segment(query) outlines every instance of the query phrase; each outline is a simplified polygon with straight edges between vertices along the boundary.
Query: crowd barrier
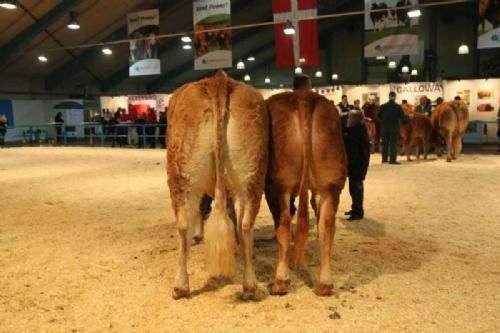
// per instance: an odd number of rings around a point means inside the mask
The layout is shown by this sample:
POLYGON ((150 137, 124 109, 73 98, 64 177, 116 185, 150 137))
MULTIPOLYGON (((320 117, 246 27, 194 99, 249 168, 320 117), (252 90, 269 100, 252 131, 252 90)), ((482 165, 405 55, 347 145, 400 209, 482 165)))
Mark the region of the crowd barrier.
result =
MULTIPOLYGON (((19 143, 23 145, 38 145, 55 144, 60 145, 117 146, 134 146, 141 147, 154 146, 158 145, 163 146, 165 142, 166 124, 126 124, 104 125, 100 123, 92 123, 88 122, 80 125, 52 124, 27 125, 17 126, 7 131, 6 141, 12 143, 19 143)), ((497 121, 476 121, 469 121, 468 130, 464 137, 464 143, 476 144, 491 143, 497 142, 497 138, 490 134, 495 133, 498 127, 497 121)))
POLYGON ((104 125, 100 123, 87 122, 79 125, 52 124, 21 125, 7 131, 6 142, 19 143, 25 145, 45 145, 49 144, 70 146, 72 145, 105 146, 135 146, 139 147, 158 146, 163 146, 165 142, 166 124, 124 124, 104 125))

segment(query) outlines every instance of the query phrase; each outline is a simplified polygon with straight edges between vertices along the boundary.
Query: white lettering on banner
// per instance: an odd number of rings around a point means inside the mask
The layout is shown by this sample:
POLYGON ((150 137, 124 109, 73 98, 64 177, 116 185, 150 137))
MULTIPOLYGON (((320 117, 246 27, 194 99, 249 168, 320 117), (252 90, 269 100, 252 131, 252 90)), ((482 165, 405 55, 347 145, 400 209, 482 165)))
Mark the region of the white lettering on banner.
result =
POLYGON ((274 21, 282 21, 289 20, 293 25, 295 29, 295 33, 293 36, 294 58, 296 67, 300 65, 300 30, 299 25, 300 19, 303 19, 317 16, 317 9, 312 9, 298 10, 298 0, 291 0, 291 12, 279 13, 274 14, 274 21))

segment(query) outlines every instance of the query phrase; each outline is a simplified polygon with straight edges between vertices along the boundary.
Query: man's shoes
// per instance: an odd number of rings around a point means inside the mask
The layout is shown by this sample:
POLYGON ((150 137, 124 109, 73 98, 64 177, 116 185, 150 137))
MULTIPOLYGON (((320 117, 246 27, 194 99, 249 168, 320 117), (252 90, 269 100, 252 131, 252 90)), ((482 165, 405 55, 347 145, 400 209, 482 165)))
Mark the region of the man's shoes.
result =
POLYGON ((353 214, 352 210, 348 211, 344 213, 345 216, 349 216, 353 214))
POLYGON ((398 165, 402 163, 395 161, 394 162, 390 162, 389 164, 398 165))
POLYGON ((382 160, 382 163, 388 163, 388 161, 386 160, 382 160))
POLYGON ((360 220, 364 217, 362 217, 358 215, 352 215, 346 220, 351 221, 360 220))

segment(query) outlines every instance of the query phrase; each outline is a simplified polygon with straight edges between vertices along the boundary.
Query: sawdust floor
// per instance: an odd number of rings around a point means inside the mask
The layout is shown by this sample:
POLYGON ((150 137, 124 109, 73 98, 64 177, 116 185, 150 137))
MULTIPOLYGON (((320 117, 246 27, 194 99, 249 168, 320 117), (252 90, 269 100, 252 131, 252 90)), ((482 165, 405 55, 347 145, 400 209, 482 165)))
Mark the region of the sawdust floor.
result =
MULTIPOLYGON (((332 298, 319 298, 312 292, 319 261, 313 223, 307 251, 308 272, 292 272, 291 292, 282 298, 267 295, 267 285, 272 279, 277 256, 277 244, 264 240, 273 237, 273 228, 267 205, 263 203, 256 225, 256 268, 263 299, 259 302, 241 302, 238 297, 241 279, 239 273, 233 283, 222 285, 208 283, 202 245, 193 247, 189 265, 192 291, 195 295, 190 299, 175 301, 170 297, 177 263, 176 232, 166 184, 165 152, 160 150, 85 148, 11 148, 0 151, 0 332, 500 332, 500 156, 469 154, 450 164, 437 160, 406 163, 399 166, 382 165, 378 156, 374 156, 366 184, 366 219, 353 224, 339 218, 332 259, 336 291, 332 298), (333 320, 335 311, 341 318, 333 320)), ((340 212, 349 209, 349 194, 343 191, 340 212)))

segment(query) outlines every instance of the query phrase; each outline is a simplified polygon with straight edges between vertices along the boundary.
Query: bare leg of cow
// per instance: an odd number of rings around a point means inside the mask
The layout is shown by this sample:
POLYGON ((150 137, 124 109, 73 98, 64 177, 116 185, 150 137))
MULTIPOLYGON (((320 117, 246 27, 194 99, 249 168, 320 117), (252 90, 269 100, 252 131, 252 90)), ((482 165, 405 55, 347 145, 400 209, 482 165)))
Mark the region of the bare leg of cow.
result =
POLYGON ((242 225, 237 229, 241 230, 240 238, 242 241, 244 257, 244 269, 243 292, 242 299, 249 300, 254 299, 257 288, 257 279, 256 279, 253 261, 254 239, 253 231, 255 219, 259 208, 259 202, 255 202, 261 198, 246 201, 244 205, 243 214, 242 218, 238 218, 238 222, 242 225))
POLYGON ((190 245, 191 237, 189 222, 189 207, 184 206, 180 208, 177 214, 177 225, 179 237, 179 264, 177 274, 175 279, 174 288, 172 295, 173 299, 179 299, 184 297, 188 297, 190 292, 187 268, 187 263, 190 245))
POLYGON ((279 226, 280 216, 281 211, 280 208, 280 194, 281 196, 279 189, 275 186, 267 184, 265 188, 265 198, 273 218, 273 219, 276 231, 277 230, 279 226))
POLYGON ((318 225, 319 235, 319 242, 321 261, 319 280, 319 284, 316 288, 316 294, 320 296, 331 296, 333 292, 333 282, 331 274, 330 261, 331 248, 332 248, 335 231, 335 215, 338 204, 338 195, 331 193, 324 201, 321 207, 320 220, 318 225))
POLYGON ((453 134, 449 133, 446 139, 447 151, 448 149, 446 161, 449 162, 453 161, 452 160, 452 140, 452 135, 453 134))
POLYGON ((405 144, 405 149, 407 160, 407 161, 411 161, 411 153, 413 149, 413 146, 410 144, 405 144))
POLYGON ((283 194, 280 201, 281 212, 277 229, 277 237, 279 245, 279 260, 278 262, 275 280, 271 288, 271 294, 276 295, 284 295, 288 293, 289 277, 288 256, 288 252, 290 244, 290 231, 291 217, 289 209, 290 194, 283 194))
POLYGON ((307 239, 309 227, 308 201, 307 194, 307 188, 299 197, 299 208, 297 218, 297 225, 295 235, 295 239, 294 254, 292 264, 293 269, 300 269, 303 263, 303 259, 305 246, 307 239))

